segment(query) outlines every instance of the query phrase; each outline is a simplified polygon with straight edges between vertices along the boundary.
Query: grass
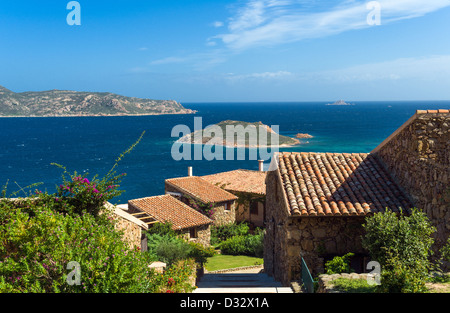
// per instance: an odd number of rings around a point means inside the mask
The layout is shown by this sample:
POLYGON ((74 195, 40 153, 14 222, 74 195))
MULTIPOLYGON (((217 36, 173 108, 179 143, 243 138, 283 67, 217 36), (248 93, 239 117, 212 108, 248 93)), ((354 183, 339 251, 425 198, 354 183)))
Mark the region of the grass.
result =
POLYGON ((375 292, 376 286, 377 285, 370 285, 368 284, 366 279, 354 279, 342 278, 338 278, 338 279, 331 281, 335 289, 347 293, 371 293, 375 292))
POLYGON ((217 254, 212 257, 208 258, 208 259, 205 265, 206 270, 211 271, 247 266, 259 265, 263 264, 263 258, 252 257, 248 256, 244 256, 238 255, 239 256, 217 254))

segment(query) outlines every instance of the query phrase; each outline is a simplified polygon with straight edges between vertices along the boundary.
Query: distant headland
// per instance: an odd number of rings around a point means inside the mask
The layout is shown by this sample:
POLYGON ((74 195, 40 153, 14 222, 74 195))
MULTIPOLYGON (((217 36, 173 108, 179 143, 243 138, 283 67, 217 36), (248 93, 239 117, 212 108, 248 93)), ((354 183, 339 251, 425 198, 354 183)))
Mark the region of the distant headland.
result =
POLYGON ((173 100, 157 100, 128 97, 106 92, 83 92, 63 90, 35 91, 16 93, 4 87, 0 86, 0 117, 46 117, 69 116, 126 116, 174 114, 191 114, 196 113, 196 111, 184 108, 181 104, 173 100))

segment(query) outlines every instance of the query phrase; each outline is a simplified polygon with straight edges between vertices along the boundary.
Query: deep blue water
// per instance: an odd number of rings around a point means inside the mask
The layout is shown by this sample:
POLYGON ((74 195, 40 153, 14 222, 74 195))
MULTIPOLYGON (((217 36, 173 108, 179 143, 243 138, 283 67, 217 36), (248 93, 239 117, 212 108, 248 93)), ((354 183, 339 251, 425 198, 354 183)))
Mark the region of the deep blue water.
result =
POLYGON ((53 192, 55 185, 61 184, 61 170, 49 163, 58 163, 66 166, 69 172, 89 173, 89 178, 95 174, 104 175, 109 171, 118 156, 137 140, 142 132, 146 132, 140 144, 120 162, 117 171, 127 173, 120 187, 127 192, 112 202, 125 202, 129 199, 164 194, 164 179, 173 177, 186 176, 188 166, 193 166, 194 175, 205 175, 239 168, 258 169, 257 160, 249 160, 248 153, 245 160, 221 160, 175 161, 172 157, 171 150, 173 142, 178 138, 171 138, 172 128, 178 124, 187 125, 193 132, 194 128, 194 116, 203 117, 203 127, 228 119, 253 122, 260 121, 270 126, 279 125, 280 135, 294 136, 297 132, 308 133, 314 136, 309 143, 292 148, 280 149, 284 151, 340 152, 369 152, 412 116, 417 109, 450 109, 450 101, 409 101, 407 102, 358 102, 353 106, 327 106, 323 103, 183 103, 185 107, 198 110, 197 115, 171 115, 128 117, 92 117, 0 118, 0 185, 4 185, 9 179, 8 194, 32 183, 44 182, 39 188, 53 192))

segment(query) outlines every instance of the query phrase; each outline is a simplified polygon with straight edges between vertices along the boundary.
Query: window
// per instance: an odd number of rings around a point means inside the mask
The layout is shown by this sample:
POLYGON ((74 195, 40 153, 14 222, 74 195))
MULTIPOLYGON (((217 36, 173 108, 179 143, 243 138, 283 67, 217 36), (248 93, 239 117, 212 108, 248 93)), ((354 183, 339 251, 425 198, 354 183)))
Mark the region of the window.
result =
POLYGON ((228 202, 226 202, 224 208, 225 211, 230 211, 231 209, 230 203, 228 202))
POLYGON ((250 214, 254 215, 258 215, 258 211, 259 203, 258 201, 251 201, 250 204, 250 214))
POLYGON ((198 236, 197 232, 197 228, 193 227, 195 228, 191 228, 190 231, 190 238, 197 238, 198 236))

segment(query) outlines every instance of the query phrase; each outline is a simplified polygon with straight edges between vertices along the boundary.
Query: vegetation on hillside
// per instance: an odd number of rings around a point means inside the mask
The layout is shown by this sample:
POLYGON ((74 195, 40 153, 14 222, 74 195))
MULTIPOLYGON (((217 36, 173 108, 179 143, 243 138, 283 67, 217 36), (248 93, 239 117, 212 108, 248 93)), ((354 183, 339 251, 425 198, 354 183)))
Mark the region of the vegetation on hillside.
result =
POLYGON ((280 135, 274 132, 269 126, 265 125, 261 122, 253 122, 255 123, 240 121, 226 120, 213 125, 211 125, 201 130, 197 130, 179 139, 179 142, 184 143, 206 144, 213 145, 219 145, 237 147, 245 147, 274 146, 287 146, 296 145, 301 142, 297 139, 280 135), (272 142, 272 136, 275 135, 279 142, 272 142), (230 134, 227 133, 227 128, 230 132, 230 134))
POLYGON ((178 102, 171 100, 160 100, 144 99, 133 97, 128 97, 106 92, 82 92, 63 90, 54 90, 34 92, 33 91, 17 93, 0 86, 0 116, 101 116, 155 114, 193 113, 193 111, 185 108, 178 102))
MULTIPOLYGON (((195 274, 195 260, 205 261, 207 257, 202 255, 202 250, 193 246, 187 258, 172 259, 164 273, 156 273, 147 266, 160 258, 161 251, 142 252, 138 247, 131 247, 116 226, 117 219, 104 203, 122 192, 118 189, 124 173, 117 175, 115 171, 116 163, 108 174, 102 179, 74 173, 70 175, 63 166, 63 181, 55 193, 51 194, 37 190, 29 192, 24 198, 12 199, 15 193, 9 196, 5 185, 0 201, 0 292, 35 293, 94 293, 189 292, 193 288, 188 279, 195 274)), ((117 162, 136 145, 138 141, 119 157, 117 162)), ((167 252, 167 248, 159 250, 167 252)))

